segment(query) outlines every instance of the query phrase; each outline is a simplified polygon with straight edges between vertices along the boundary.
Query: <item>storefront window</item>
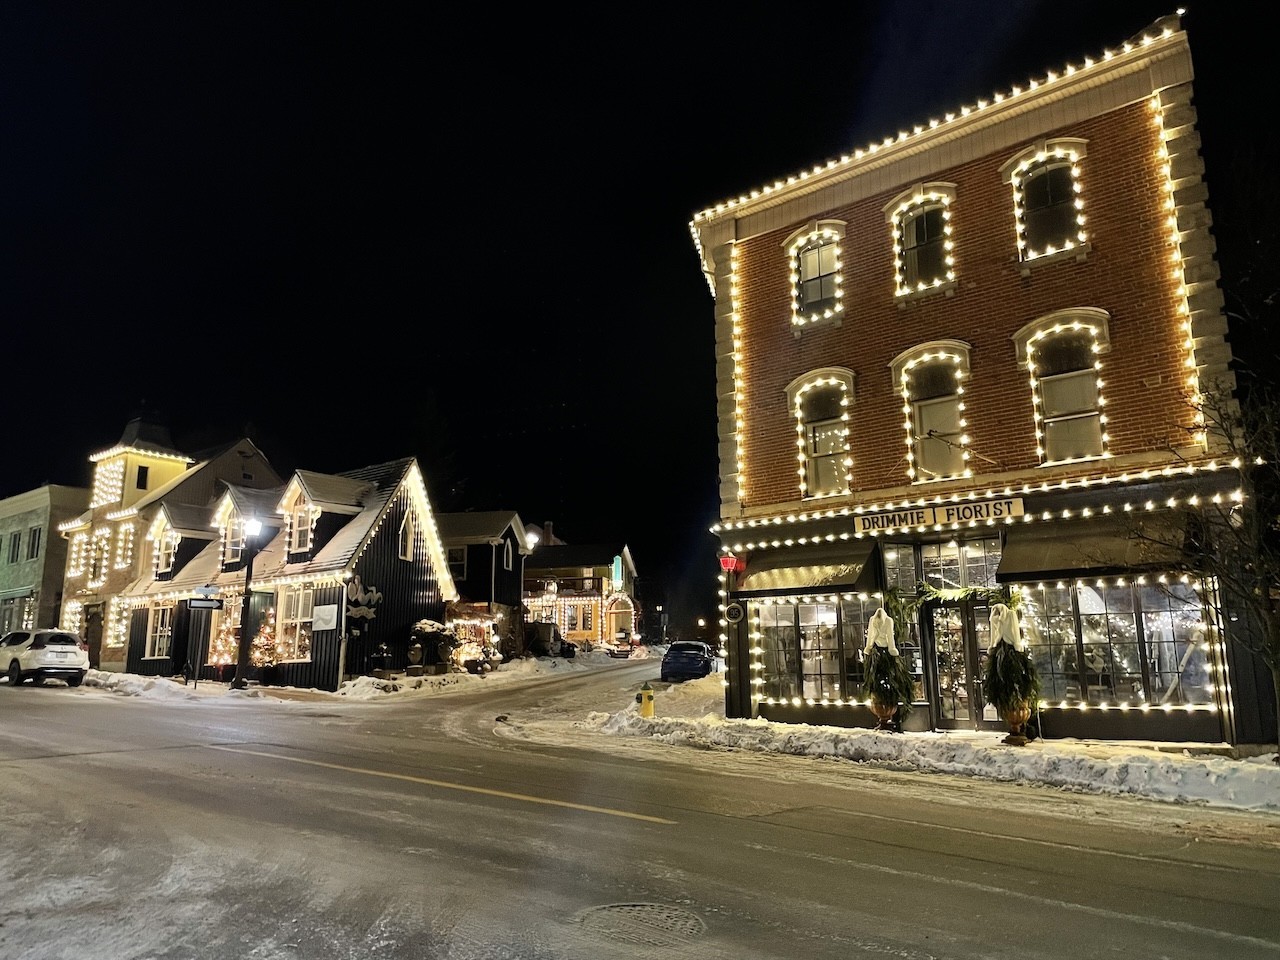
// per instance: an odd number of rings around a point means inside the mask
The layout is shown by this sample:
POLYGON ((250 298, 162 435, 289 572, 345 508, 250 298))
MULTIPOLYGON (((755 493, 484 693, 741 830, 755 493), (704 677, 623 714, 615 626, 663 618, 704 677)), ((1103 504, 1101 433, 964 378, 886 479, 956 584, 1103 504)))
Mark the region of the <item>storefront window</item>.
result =
POLYGON ((1139 583, 1123 578, 1106 581, 1079 581, 1074 585, 1021 585, 1023 601, 1019 610, 1023 633, 1039 671, 1045 700, 1092 704, 1117 703, 1164 705, 1213 704, 1214 698, 1208 654, 1209 619, 1216 616, 1190 585, 1153 577, 1139 583))
POLYGON ((807 603, 798 605, 802 691, 803 697, 817 699, 827 698, 836 699, 841 698, 840 644, 837 630, 836 605, 829 603, 807 603))
POLYGON ((788 605, 766 605, 759 608, 762 672, 761 696, 771 698, 790 699, 798 694, 797 680, 798 674, 795 658, 798 652, 795 619, 795 607, 788 605))

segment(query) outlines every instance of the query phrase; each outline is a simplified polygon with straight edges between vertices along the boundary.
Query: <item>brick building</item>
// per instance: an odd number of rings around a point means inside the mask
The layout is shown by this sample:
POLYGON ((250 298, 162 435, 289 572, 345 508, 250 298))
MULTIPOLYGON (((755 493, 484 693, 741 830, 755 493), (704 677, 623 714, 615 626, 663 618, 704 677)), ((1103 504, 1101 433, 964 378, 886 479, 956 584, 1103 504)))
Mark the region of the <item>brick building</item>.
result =
POLYGON ((898 639, 916 674, 917 698, 907 724, 917 729, 995 729, 1004 724, 983 701, 980 681, 992 604, 1012 600, 1045 685, 1039 723, 1045 735, 1246 743, 1275 739, 1269 675, 1231 638, 1216 582, 1196 574, 1184 546, 1199 503, 1230 502, 1241 483, 1196 408, 1201 391, 1233 384, 1193 101, 1191 48, 1178 18, 1169 16, 1134 38, 867 147, 696 213, 689 228, 715 303, 723 565, 729 716, 872 726, 860 689, 865 622, 888 596, 915 604, 912 632, 898 639))

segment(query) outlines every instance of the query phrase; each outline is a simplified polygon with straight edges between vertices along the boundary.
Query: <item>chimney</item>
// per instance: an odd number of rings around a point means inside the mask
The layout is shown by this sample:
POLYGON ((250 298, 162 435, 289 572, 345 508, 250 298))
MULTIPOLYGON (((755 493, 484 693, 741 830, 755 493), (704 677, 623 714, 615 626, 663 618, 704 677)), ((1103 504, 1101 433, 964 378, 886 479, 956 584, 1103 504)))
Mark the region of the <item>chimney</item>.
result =
POLYGON ((544 544, 548 546, 553 545, 555 542, 552 523, 551 521, 546 521, 543 528, 544 544))

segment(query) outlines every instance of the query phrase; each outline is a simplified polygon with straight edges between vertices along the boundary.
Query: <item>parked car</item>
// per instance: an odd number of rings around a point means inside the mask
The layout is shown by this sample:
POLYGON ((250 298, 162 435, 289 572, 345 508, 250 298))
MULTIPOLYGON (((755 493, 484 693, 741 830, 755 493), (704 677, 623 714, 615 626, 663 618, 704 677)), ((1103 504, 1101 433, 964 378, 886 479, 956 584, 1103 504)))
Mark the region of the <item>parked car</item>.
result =
POLYGON ((709 644, 699 641, 677 641, 670 644, 661 661, 660 676, 663 683, 676 679, 695 679, 707 676, 715 669, 715 656, 709 644))
POLYGON ((55 629, 39 629, 26 631, 13 631, 0 638, 0 669, 7 675, 10 687, 16 687, 30 677, 40 682, 50 678, 62 680, 74 687, 81 684, 89 668, 88 645, 77 634, 55 629))

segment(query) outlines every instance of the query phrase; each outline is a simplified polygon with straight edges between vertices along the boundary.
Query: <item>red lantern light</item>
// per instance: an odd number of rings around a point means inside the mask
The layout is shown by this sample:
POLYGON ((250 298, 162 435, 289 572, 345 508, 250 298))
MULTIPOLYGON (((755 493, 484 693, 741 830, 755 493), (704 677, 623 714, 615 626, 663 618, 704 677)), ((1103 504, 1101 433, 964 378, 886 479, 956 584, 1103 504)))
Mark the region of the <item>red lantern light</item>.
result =
POLYGON ((733 573, 741 570, 745 566, 744 561, 731 554, 724 555, 719 558, 720 565, 723 571, 727 573, 733 573))

